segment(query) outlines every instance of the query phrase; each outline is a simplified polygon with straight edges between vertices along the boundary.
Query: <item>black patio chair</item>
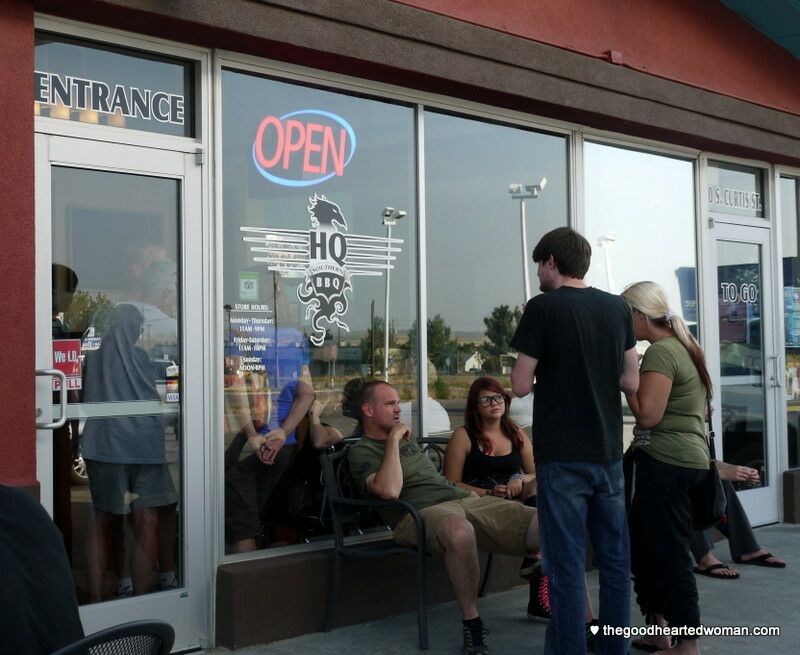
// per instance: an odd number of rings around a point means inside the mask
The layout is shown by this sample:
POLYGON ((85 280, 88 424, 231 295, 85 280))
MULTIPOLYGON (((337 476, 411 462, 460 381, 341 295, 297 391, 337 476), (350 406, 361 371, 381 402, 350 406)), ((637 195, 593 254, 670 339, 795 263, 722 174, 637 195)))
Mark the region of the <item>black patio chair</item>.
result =
MULTIPOLYGON (((333 627, 340 596, 342 581, 343 557, 376 558, 400 553, 415 558, 417 569, 417 605, 419 650, 428 650, 426 560, 427 554, 425 525, 417 510, 407 502, 396 500, 365 499, 358 495, 347 464, 347 458, 351 442, 338 450, 333 448, 320 452, 320 461, 325 491, 325 500, 334 532, 334 568, 328 606, 323 631, 328 633, 333 627), (364 543, 345 543, 345 537, 354 532, 361 533, 363 524, 371 522, 375 524, 375 516, 380 508, 400 507, 413 518, 417 531, 417 542, 415 546, 403 546, 390 538, 364 543)), ((420 444, 440 470, 443 457, 442 444, 434 440, 420 440, 420 444)), ((489 553, 483 580, 480 586, 480 596, 484 593, 492 559, 489 553)))
POLYGON ((417 565, 417 581, 418 601, 417 605, 419 644, 420 650, 428 650, 426 560, 427 554, 425 525, 416 509, 408 503, 397 500, 370 500, 352 497, 354 489, 347 464, 349 445, 339 451, 324 451, 320 453, 320 461, 325 488, 326 500, 334 530, 334 568, 328 606, 323 631, 328 632, 333 628, 341 590, 343 557, 376 558, 400 553, 415 558, 417 565), (410 514, 417 528, 417 543, 415 547, 405 547, 393 540, 383 540, 365 543, 345 544, 345 538, 352 529, 358 532, 368 516, 379 509, 399 506, 410 514))
POLYGON ((169 655, 175 638, 173 627, 166 622, 149 620, 129 622, 97 632, 56 651, 51 655, 169 655))

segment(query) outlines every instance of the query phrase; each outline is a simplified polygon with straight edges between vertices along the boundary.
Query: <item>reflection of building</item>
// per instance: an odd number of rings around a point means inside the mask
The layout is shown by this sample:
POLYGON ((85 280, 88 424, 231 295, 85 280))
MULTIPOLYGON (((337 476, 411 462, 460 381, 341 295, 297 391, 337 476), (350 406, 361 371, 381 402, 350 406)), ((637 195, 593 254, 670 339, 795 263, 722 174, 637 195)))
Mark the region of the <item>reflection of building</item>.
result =
MULTIPOLYGON (((45 435, 34 435, 35 408, 50 410, 50 380, 41 379, 36 397, 30 369, 51 367, 52 353, 40 347, 49 291, 41 273, 57 260, 78 270, 79 291, 121 287, 122 252, 130 240, 162 241, 179 270, 178 346, 156 355, 180 363, 180 424, 168 444, 182 474, 180 561, 187 587, 86 611, 87 626, 157 614, 180 626, 179 648, 197 647, 210 634, 222 645, 247 645, 319 629, 321 579, 330 569, 323 537, 308 546, 294 526, 279 526, 288 550, 265 558, 226 556, 221 542, 225 399, 225 340, 234 337, 221 307, 273 303, 281 291, 293 325, 309 337, 313 334, 296 290, 306 283, 302 255, 312 243, 321 266, 313 286, 323 327, 338 349, 311 348, 310 363, 315 389, 334 403, 346 379, 365 369, 380 373, 385 348, 376 334, 368 356, 360 341, 382 312, 385 278, 370 274, 370 237, 386 239, 375 217, 387 203, 411 213, 394 228, 404 245, 392 271, 390 319, 406 327, 441 313, 455 329, 483 338, 482 311, 474 299, 493 299, 487 307, 518 302, 522 252, 530 252, 543 225, 589 225, 587 218, 599 203, 611 215, 625 208, 635 190, 657 203, 680 195, 688 207, 689 253, 678 264, 684 319, 717 318, 716 279, 696 262, 712 262, 722 224, 770 233, 763 246, 774 271, 763 288, 797 287, 798 254, 780 239, 796 242, 800 117, 798 60, 721 3, 627 2, 609 15, 603 2, 543 0, 536 15, 525 0, 507 0, 501 13, 492 3, 443 3, 426 0, 320 3, 301 0, 156 3, 141 0, 83 3, 15 1, 0 4, 0 47, 10 65, 2 67, 4 98, 2 185, 4 228, 15 238, 3 240, 4 298, 15 341, 5 354, 0 388, 3 450, 17 454, 0 462, 0 481, 34 489, 49 509, 55 502, 45 435), (585 164, 601 148, 609 170, 632 153, 683 165, 688 185, 663 187, 661 175, 635 177, 635 169, 616 180, 622 192, 585 201, 586 188, 599 185, 585 164), (548 190, 528 206, 528 243, 501 241, 518 212, 503 184, 547 174, 548 190), (324 266, 347 268, 358 253, 367 273, 353 280, 346 313, 330 305, 345 274, 324 266), (256 256, 281 260, 283 283, 243 247, 241 228, 267 229, 256 256), (309 209, 323 194, 347 218, 344 230, 333 208, 316 228, 309 209), (461 315, 462 325, 450 320, 442 305, 461 315), (710 228, 711 213, 727 216, 710 228), (323 319, 338 316, 348 330, 323 319), (276 595, 274 580, 289 580, 276 595)), ((760 356, 775 358, 759 369, 753 352, 734 352, 738 373, 788 366, 792 396, 797 343, 783 294, 775 294, 771 317, 751 313, 736 325, 737 348, 763 330, 760 356)), ((623 261, 669 262, 676 217, 663 218, 639 201, 629 222, 593 234, 615 233, 614 281, 621 286, 623 261)), ((772 494, 785 469, 796 465, 788 439, 785 402, 770 420, 739 421, 742 440, 764 440, 772 494)), ((410 346, 404 330, 388 353, 393 377, 401 378, 404 403, 435 382, 437 370, 410 346)), ((356 621, 386 613, 388 595, 402 593, 387 575, 372 575, 375 602, 368 607, 348 598, 341 620, 356 621)), ((742 402, 785 392, 747 378, 742 402)), ((779 519, 778 495, 763 499, 756 522, 779 519)), ((719 350, 719 335, 704 322, 702 338, 707 351, 719 350)), ((451 420, 463 412, 463 397, 441 400, 451 420)), ((498 364, 506 376, 514 357, 505 353, 498 364)), ((761 16, 774 16, 768 2, 758 4, 761 16)), ((457 357, 454 367, 475 370, 457 357)))
POLYGON ((483 367, 484 359, 481 354, 477 350, 465 361, 464 368, 464 372, 477 372, 481 371, 483 367))

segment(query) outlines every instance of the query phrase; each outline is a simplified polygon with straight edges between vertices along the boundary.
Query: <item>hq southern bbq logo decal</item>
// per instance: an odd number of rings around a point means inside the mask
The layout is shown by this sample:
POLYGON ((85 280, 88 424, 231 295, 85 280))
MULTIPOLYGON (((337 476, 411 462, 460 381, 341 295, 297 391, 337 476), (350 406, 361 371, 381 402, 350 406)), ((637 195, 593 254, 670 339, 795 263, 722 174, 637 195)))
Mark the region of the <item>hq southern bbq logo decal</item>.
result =
POLYGON ((340 178, 356 152, 356 137, 352 126, 340 116, 323 110, 305 109, 288 113, 282 116, 267 116, 259 124, 252 147, 252 155, 255 166, 259 173, 271 182, 284 186, 301 187, 313 186, 336 176, 340 178))
POLYGON ((342 319, 348 308, 349 297, 353 294, 352 278, 358 276, 382 276, 384 270, 391 269, 403 239, 347 234, 347 222, 339 206, 322 195, 315 194, 308 198, 307 210, 311 225, 310 230, 299 230, 272 228, 242 227, 244 242, 253 244, 250 249, 253 262, 267 265, 268 270, 304 278, 297 290, 297 297, 306 307, 305 319, 310 319, 313 330, 310 340, 318 347, 323 344, 329 326, 337 326, 349 332, 349 327, 342 319))

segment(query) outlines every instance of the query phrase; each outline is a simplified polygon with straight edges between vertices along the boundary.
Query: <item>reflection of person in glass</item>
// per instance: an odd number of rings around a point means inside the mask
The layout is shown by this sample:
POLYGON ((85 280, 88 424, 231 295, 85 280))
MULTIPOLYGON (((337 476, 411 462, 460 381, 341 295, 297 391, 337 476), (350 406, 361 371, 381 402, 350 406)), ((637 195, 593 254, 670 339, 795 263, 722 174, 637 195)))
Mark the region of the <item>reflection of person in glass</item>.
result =
MULTIPOLYGON (((53 430, 53 464, 54 496, 53 519, 62 534, 69 559, 72 560, 72 526, 71 501, 72 463, 78 452, 78 424, 73 419, 60 428, 53 430)), ((54 342, 59 340, 80 338, 80 333, 73 330, 66 320, 66 314, 71 306, 78 283, 78 276, 71 268, 55 262, 52 266, 52 338, 54 342)), ((58 404, 58 393, 68 393, 69 402, 80 402, 80 393, 74 390, 70 391, 64 389, 53 393, 53 403, 58 404)))
MULTIPOLYGON (((106 545, 108 536, 124 515, 131 515, 135 546, 130 556, 133 594, 150 592, 153 570, 159 557, 158 525, 162 514, 173 517, 178 497, 166 463, 163 419, 160 412, 155 414, 89 418, 84 429, 82 447, 88 470, 95 521, 90 532, 90 599, 94 601, 102 600, 102 582, 106 567, 106 545)), ((119 304, 111 312, 107 329, 99 349, 87 357, 84 387, 84 401, 89 403, 160 401, 149 356, 137 344, 144 328, 143 315, 131 304, 119 304)), ((165 570, 170 563, 159 562, 163 575, 175 572, 165 570)), ((116 562, 118 571, 126 568, 120 562, 116 562)), ((127 559, 124 551, 116 553, 127 559)))
MULTIPOLYGON (((261 529, 261 514, 270 495, 293 462, 298 450, 296 428, 311 406, 314 394, 308 363, 309 357, 307 340, 299 330, 291 325, 297 317, 296 308, 286 302, 277 279, 274 285, 275 299, 272 325, 261 323, 255 325, 258 329, 246 334, 266 340, 259 342, 252 340, 253 349, 244 353, 259 361, 258 370, 247 372, 251 389, 261 388, 275 395, 271 403, 265 405, 266 412, 259 411, 258 398, 243 398, 248 386, 243 377, 228 389, 228 394, 241 396, 230 404, 227 420, 240 430, 225 453, 226 477, 226 540, 229 552, 244 552, 257 549, 261 529), (255 343, 264 344, 256 349, 255 343), (258 377, 266 378, 260 383, 258 377)), ((241 359, 232 343, 228 359, 241 359)))

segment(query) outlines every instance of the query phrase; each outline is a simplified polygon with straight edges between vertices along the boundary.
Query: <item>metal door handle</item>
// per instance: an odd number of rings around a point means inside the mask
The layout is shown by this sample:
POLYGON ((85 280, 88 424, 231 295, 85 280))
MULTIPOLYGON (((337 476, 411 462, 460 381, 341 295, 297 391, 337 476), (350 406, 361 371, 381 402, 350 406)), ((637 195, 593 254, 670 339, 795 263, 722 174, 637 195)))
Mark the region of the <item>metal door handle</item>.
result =
MULTIPOLYGON (((57 429, 61 427, 66 423, 67 417, 67 388, 66 375, 62 371, 55 369, 39 369, 35 371, 35 376, 41 376, 54 377, 60 379, 61 387, 59 396, 60 416, 58 420, 49 423, 45 422, 36 422, 37 429, 57 429)), ((37 407, 37 416, 41 414, 37 407)))
POLYGON ((774 366, 772 380, 772 387, 780 388, 783 386, 781 381, 782 375, 782 371, 780 370, 779 363, 780 355, 776 356, 771 356, 767 359, 774 360, 774 366))

